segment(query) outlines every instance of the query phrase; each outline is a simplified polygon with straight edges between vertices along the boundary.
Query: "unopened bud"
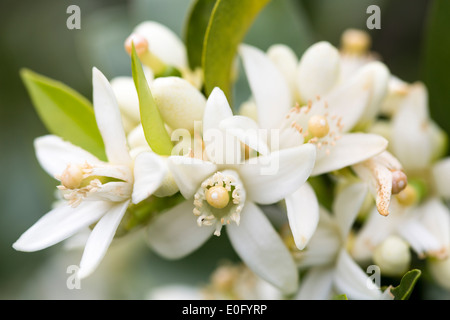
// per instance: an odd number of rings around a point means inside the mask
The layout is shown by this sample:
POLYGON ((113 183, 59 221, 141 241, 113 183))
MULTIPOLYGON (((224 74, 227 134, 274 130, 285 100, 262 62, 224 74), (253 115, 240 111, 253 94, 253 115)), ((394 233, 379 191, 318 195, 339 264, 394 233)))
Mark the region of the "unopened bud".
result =
POLYGON ((411 255, 408 244, 402 239, 396 236, 389 236, 380 244, 375 249, 373 257, 374 263, 380 267, 382 274, 389 276, 399 276, 405 273, 408 269, 410 265, 411 259, 411 255))
POLYGON ((371 39, 368 33, 362 30, 352 29, 348 29, 342 34, 341 41, 341 47, 343 52, 349 54, 355 54, 362 55, 366 53, 371 45, 371 39))
POLYGON ((201 121, 203 117, 203 113, 206 105, 206 99, 200 91, 187 81, 181 78, 175 77, 156 78, 151 88, 153 96, 163 119, 172 130, 183 128, 189 130, 191 133, 194 132, 194 125, 196 121, 201 121))

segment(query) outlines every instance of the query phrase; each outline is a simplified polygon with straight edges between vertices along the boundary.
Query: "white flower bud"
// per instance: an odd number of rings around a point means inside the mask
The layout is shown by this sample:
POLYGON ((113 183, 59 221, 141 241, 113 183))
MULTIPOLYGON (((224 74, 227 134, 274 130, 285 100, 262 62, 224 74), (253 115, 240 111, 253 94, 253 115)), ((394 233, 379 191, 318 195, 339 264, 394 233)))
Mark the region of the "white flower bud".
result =
POLYGON ((340 72, 340 56, 339 51, 328 42, 319 42, 308 48, 301 58, 297 71, 297 85, 298 91, 303 101, 304 102, 315 99, 319 96, 326 94, 337 82, 340 72))
POLYGON ((397 236, 389 236, 380 244, 376 247, 374 253, 373 257, 374 263, 380 267, 382 274, 389 276, 399 276, 405 273, 408 269, 410 265, 411 259, 411 255, 408 244, 402 239, 397 236))
POLYGON ((175 77, 164 77, 160 78, 157 78, 153 83, 151 90, 162 117, 169 127, 174 130, 181 128, 188 129, 191 133, 194 132, 194 125, 195 121, 201 121, 203 117, 203 113, 206 105, 206 100, 202 93, 187 81, 181 78, 175 77))
POLYGON ((140 24, 134 29, 133 33, 143 36, 148 41, 148 50, 159 59, 168 65, 183 69, 187 66, 187 56, 184 44, 174 32, 165 26, 154 21, 145 21, 140 24))
POLYGON ((438 259, 432 259, 428 260, 428 267, 434 279, 439 285, 448 290, 450 290, 450 257, 446 257, 448 258, 442 260, 438 259))

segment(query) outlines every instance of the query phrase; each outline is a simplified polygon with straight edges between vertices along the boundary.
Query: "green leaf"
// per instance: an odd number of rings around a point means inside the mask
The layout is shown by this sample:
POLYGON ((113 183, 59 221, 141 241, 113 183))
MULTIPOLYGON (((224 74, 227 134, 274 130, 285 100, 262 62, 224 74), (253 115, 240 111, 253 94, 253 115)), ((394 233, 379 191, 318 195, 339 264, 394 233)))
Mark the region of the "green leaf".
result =
POLYGON ((34 106, 41 120, 49 132, 58 136, 82 148, 96 156, 102 160, 106 160, 106 156, 103 141, 100 133, 98 129, 92 104, 84 97, 74 90, 62 83, 36 73, 27 69, 22 69, 20 72, 21 77, 29 93, 34 106))
POLYGON ((189 12, 184 35, 188 58, 190 68, 194 70, 196 68, 202 66, 202 57, 203 43, 212 11, 217 0, 195 0, 193 3, 189 12))
POLYGON ((348 300, 348 297, 344 294, 340 294, 335 296, 334 295, 333 300, 348 300))
POLYGON ((450 101, 450 36, 450 19, 448 18, 450 13, 450 1, 446 0, 434 0, 430 8, 424 42, 424 50, 422 70, 424 81, 428 89, 431 115, 446 132, 450 132, 450 122, 446 121, 448 118, 448 105, 450 101))
POLYGON ((400 284, 396 287, 390 290, 391 292, 394 296, 394 300, 408 300, 412 292, 417 281, 421 275, 421 271, 417 269, 413 269, 413 270, 407 272, 402 278, 400 284))
POLYGON ((138 57, 133 44, 131 59, 132 65, 132 73, 139 100, 140 113, 141 121, 146 139, 151 149, 156 153, 160 155, 170 155, 173 147, 173 145, 169 135, 166 130, 165 126, 154 99, 153 98, 150 89, 146 80, 142 65, 138 57))
POLYGON ((215 87, 219 87, 224 92, 228 99, 230 104, 232 103, 232 69, 238 47, 244 38, 249 28, 258 14, 270 0, 217 0, 211 15, 204 40, 202 58, 202 63, 206 95, 209 95, 215 87))

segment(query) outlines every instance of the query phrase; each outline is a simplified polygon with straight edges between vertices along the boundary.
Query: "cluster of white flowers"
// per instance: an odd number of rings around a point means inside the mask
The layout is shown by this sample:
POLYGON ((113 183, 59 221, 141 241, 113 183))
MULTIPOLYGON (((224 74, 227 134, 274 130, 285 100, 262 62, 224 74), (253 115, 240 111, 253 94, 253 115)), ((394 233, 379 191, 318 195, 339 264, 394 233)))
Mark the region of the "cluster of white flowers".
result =
MULTIPOLYGON (((343 293, 350 299, 393 299, 389 290, 367 285, 369 277, 364 268, 375 263, 385 276, 401 276, 412 267, 412 253, 424 261, 438 284, 450 290, 450 212, 444 201, 450 197, 450 159, 442 159, 446 145, 445 134, 429 117, 426 87, 421 83, 407 83, 395 77, 370 49, 370 37, 363 31, 349 30, 343 34, 341 47, 337 48, 327 42, 319 42, 307 49, 299 59, 289 46, 275 44, 266 51, 242 43, 238 51, 252 94, 235 115, 221 88, 215 88, 208 97, 202 90, 202 71, 189 69, 185 45, 172 31, 155 22, 147 21, 137 26, 125 43, 125 49, 131 54, 133 44, 144 68, 148 85, 168 132, 176 142, 171 156, 163 156, 153 152, 146 139, 141 121, 138 95, 132 77, 120 77, 109 80, 98 70, 93 68, 93 102, 96 120, 103 140, 108 161, 102 161, 86 151, 54 135, 40 137, 35 140, 37 158, 43 168, 60 182, 58 189, 61 195, 58 205, 27 230, 12 246, 18 251, 37 251, 89 230, 78 276, 83 279, 96 269, 119 230, 131 231, 144 229, 149 247, 164 258, 179 259, 195 251, 213 235, 218 236, 225 231, 234 249, 252 277, 233 266, 222 267, 214 274, 212 283, 206 294, 186 289, 191 298, 263 298, 328 299, 343 293), (155 198, 168 205, 138 222, 140 229, 120 229, 136 207, 145 210, 147 201, 155 198), (278 209, 276 217, 265 212, 266 204, 278 209), (169 66, 176 71, 169 76, 163 74, 169 66), (177 194, 182 200, 172 201, 177 194)), ((163 298, 179 297, 162 294, 163 298)))

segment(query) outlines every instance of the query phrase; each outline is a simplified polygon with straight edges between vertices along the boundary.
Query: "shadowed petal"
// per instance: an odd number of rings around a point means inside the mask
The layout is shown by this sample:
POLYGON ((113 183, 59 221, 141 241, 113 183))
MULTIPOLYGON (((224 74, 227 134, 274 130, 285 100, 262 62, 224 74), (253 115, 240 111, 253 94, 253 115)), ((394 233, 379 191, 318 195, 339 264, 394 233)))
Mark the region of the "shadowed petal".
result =
POLYGON ((298 276, 296 267, 291 255, 278 234, 264 214, 256 205, 250 202, 246 202, 239 225, 231 224, 226 227, 229 238, 234 248, 243 261, 248 265, 250 269, 262 278, 277 287, 285 293, 292 293, 297 289, 298 281, 298 276))

